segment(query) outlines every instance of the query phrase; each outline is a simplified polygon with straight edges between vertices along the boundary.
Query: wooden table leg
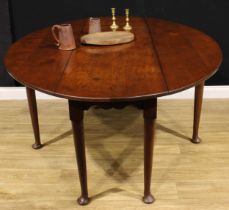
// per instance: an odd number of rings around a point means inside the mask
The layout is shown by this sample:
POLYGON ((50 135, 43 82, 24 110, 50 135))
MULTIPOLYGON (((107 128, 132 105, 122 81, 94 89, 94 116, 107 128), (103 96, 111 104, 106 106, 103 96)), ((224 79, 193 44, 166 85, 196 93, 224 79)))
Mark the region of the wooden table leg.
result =
POLYGON ((85 148, 84 135, 83 118, 84 114, 83 107, 82 107, 77 103, 73 101, 69 100, 69 109, 70 119, 72 123, 73 134, 75 147, 76 156, 79 176, 81 188, 81 195, 78 199, 78 203, 81 205, 85 205, 89 203, 88 191, 87 186, 87 176, 86 161, 85 148))
POLYGON ((31 89, 27 87, 26 86, 26 90, 28 102, 31 118, 34 134, 35 139, 35 143, 32 146, 33 149, 40 149, 43 145, 41 144, 40 137, 39 124, 38 119, 37 104, 36 99, 35 90, 31 89))
POLYGON ((200 119, 201 112, 202 106, 203 96, 204 86, 204 82, 201 83, 195 87, 195 93, 194 110, 194 114, 193 131, 192 142, 197 144, 201 142, 201 141, 198 135, 200 119))
POLYGON ((153 203, 155 200, 151 193, 151 183, 152 165, 153 157, 154 137, 154 132, 155 134, 154 127, 155 121, 157 114, 157 100, 155 99, 144 105, 144 115, 143 113, 144 119, 144 194, 143 201, 147 204, 153 203))

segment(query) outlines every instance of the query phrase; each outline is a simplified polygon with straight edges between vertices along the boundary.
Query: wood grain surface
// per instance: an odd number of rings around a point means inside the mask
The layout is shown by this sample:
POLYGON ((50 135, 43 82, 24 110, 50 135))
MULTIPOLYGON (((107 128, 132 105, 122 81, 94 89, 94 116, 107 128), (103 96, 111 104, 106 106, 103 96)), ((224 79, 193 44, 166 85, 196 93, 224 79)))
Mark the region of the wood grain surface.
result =
POLYGON ((224 114, 229 112, 229 100, 205 100, 203 106, 202 121, 200 127, 203 143, 198 145, 190 143, 192 131, 192 116, 193 100, 159 100, 158 111, 158 117, 156 121, 156 136, 154 161, 152 179, 152 190, 156 199, 154 205, 145 205, 141 199, 143 188, 143 156, 143 142, 144 123, 142 119, 142 112, 130 107, 123 110, 104 110, 92 109, 85 113, 86 145, 86 153, 88 164, 89 191, 93 201, 87 206, 83 207, 76 205, 76 198, 80 193, 80 186, 75 166, 75 155, 72 137, 71 126, 68 115, 67 101, 57 100, 59 101, 38 101, 39 117, 41 124, 41 137, 46 145, 42 150, 34 150, 30 147, 33 136, 28 107, 26 101, 0 101, 0 108, 0 193, 0 209, 5 210, 45 210, 49 209, 64 210, 84 209, 91 210, 140 210, 229 210, 228 196, 229 192, 229 143, 228 138, 229 116, 224 114))
POLYGON ((96 33, 88 34, 85 35, 80 38, 81 42, 81 43, 91 45, 105 45, 105 46, 121 44, 128 43, 134 40, 134 34, 130 32, 122 31, 110 31, 108 32, 100 32, 96 33))
MULTIPOLYGON (((97 101, 103 102, 120 101, 143 100, 158 96, 165 95, 177 92, 195 85, 207 79, 218 70, 222 60, 222 54, 218 45, 212 38, 201 32, 190 27, 176 23, 152 18, 147 18, 131 17, 131 23, 135 37, 135 41, 131 43, 118 46, 106 46, 101 48, 90 46, 84 46, 80 44, 80 37, 88 33, 88 20, 82 20, 72 21, 77 46, 76 50, 69 52, 64 52, 56 48, 49 27, 33 33, 23 38, 10 47, 5 58, 5 64, 9 72, 15 79, 29 87, 57 96, 75 100, 92 102, 97 101)), ((111 23, 111 18, 101 18, 102 31, 109 31, 109 27, 111 23)), ((125 17, 117 17, 117 24, 121 26, 125 24, 125 17)))

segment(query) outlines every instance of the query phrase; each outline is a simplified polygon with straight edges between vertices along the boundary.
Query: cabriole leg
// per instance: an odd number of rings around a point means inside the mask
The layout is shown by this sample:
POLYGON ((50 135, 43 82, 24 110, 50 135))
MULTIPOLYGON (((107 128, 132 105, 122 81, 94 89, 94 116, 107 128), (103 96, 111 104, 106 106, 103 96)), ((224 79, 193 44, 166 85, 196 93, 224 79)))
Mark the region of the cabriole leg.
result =
POLYGON ((154 127, 155 121, 157 114, 157 101, 156 99, 149 102, 147 102, 144 106, 144 115, 143 113, 144 119, 144 194, 143 201, 147 204, 153 203, 155 200, 152 194, 151 193, 151 183, 152 165, 153 157, 154 137, 155 129, 154 127))
POLYGON ((87 176, 86 161, 85 148, 84 135, 83 118, 84 114, 83 107, 82 107, 76 102, 69 100, 69 109, 70 119, 72 123, 73 136, 74 140, 76 156, 77 163, 80 182, 81 188, 81 195, 78 199, 78 203, 81 205, 85 205, 89 203, 88 191, 87 186, 87 176))
POLYGON ((195 93, 194 110, 194 116, 193 127, 193 131, 192 142, 197 144, 201 142, 201 141, 198 134, 199 128, 200 119, 202 106, 203 96, 204 87, 204 83, 205 82, 201 83, 195 87, 195 93))
POLYGON ((30 113, 33 129, 34 132, 35 142, 32 146, 33 149, 40 149, 43 145, 41 144, 40 137, 39 124, 38 119, 37 104, 36 99, 35 90, 31 89, 27 87, 26 86, 26 90, 28 102, 30 113))

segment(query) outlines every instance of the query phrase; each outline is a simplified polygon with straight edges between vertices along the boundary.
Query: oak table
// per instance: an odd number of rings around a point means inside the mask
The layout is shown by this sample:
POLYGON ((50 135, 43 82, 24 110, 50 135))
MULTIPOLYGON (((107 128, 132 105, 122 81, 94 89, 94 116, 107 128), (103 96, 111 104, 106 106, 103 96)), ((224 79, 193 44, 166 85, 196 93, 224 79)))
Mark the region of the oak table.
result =
MULTIPOLYGON (((194 143, 199 143, 198 131, 204 87, 204 82, 218 70, 222 60, 222 53, 217 43, 209 36, 193 28, 173 22, 151 18, 132 17, 130 22, 133 27, 132 31, 135 35, 135 41, 127 44, 112 46, 86 46, 80 44, 80 37, 88 33, 88 20, 84 19, 71 22, 76 40, 77 48, 73 51, 64 51, 58 50, 52 37, 50 27, 32 33, 19 40, 10 47, 5 58, 5 65, 12 76, 26 87, 29 106, 35 138, 34 150, 42 147, 40 139, 35 90, 59 97, 69 99, 69 112, 72 125, 81 189, 81 195, 78 200, 79 204, 84 205, 89 202, 87 186, 87 178, 85 148, 83 123, 84 111, 94 106, 106 109, 111 108, 122 108, 128 105, 133 105, 143 110, 144 124, 144 194, 143 201, 150 204, 155 200, 150 191, 154 137, 154 126, 157 115, 157 97, 179 92, 194 86, 195 90, 193 133, 191 140, 194 143)), ((101 18, 102 26, 102 31, 110 31, 111 18, 101 18)), ((125 25, 125 18, 117 17, 117 24, 121 27, 125 25)))

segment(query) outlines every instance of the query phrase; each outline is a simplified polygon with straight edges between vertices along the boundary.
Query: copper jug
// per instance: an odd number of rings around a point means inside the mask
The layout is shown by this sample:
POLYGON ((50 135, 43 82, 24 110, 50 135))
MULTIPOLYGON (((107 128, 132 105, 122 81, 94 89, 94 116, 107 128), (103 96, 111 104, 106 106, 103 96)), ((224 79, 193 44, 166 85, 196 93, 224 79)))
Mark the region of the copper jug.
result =
POLYGON ((72 50, 76 48, 76 46, 73 32, 71 24, 61 24, 59 25, 54 25, 52 28, 52 32, 53 36, 57 42, 57 45, 60 50, 72 50))

